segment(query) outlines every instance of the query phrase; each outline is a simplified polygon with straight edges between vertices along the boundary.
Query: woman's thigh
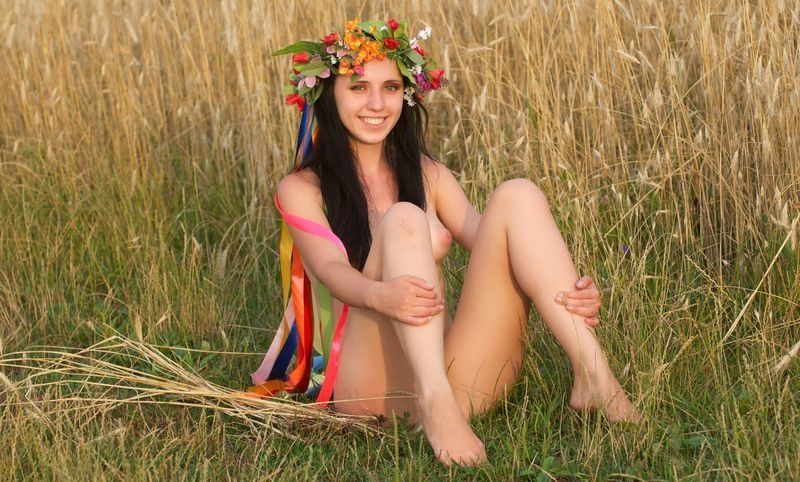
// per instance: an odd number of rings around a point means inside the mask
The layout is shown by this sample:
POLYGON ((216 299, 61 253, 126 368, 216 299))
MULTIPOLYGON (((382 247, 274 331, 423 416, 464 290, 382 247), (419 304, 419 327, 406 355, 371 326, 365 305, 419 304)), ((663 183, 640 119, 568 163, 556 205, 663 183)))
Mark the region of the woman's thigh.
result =
MULTIPOLYGON (((364 308, 351 307, 343 334, 339 370, 334 390, 335 404, 337 410, 347 413, 360 414, 380 414, 391 416, 392 410, 399 415, 409 412, 414 418, 416 413, 414 377, 401 346, 391 325, 392 320, 376 311, 364 308)), ((380 248, 381 229, 376 229, 374 239, 363 270, 363 275, 375 280, 382 280, 382 254, 380 248)))
POLYGON ((445 354, 449 379, 457 399, 466 413, 479 413, 489 408, 517 378, 521 366, 530 302, 516 281, 509 256, 506 232, 507 224, 515 209, 521 191, 533 188, 529 183, 512 181, 503 184, 492 194, 482 215, 469 261, 454 320, 445 338, 445 354))

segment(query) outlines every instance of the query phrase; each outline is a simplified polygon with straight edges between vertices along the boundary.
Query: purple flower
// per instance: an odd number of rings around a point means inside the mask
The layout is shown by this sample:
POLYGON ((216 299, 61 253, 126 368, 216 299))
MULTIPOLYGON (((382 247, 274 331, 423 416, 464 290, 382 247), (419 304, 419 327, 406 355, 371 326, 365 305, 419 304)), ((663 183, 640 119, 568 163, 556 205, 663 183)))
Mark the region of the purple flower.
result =
POLYGON ((427 91, 432 89, 432 84, 428 80, 424 73, 418 74, 413 74, 419 88, 420 93, 423 93, 427 91))

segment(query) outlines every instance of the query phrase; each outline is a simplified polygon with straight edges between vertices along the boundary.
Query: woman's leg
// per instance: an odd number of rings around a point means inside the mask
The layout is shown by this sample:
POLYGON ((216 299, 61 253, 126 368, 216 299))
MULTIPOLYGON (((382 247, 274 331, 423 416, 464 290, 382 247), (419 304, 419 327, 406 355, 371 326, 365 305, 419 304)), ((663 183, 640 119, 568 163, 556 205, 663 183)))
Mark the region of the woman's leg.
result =
MULTIPOLYGON (((475 464, 485 460, 485 451, 482 443, 473 433, 452 392, 444 365, 444 324, 446 315, 443 310, 423 326, 414 326, 384 318, 382 328, 361 318, 350 319, 344 335, 340 373, 336 388, 337 409, 348 412, 369 407, 376 409, 396 409, 400 405, 396 402, 381 399, 380 395, 393 384, 396 389, 398 380, 390 380, 396 374, 409 385, 409 391, 417 394, 417 416, 435 453, 445 463, 475 464), (396 346, 379 333, 391 326, 401 349, 399 354, 396 346), (366 396, 373 400, 346 401, 366 396), (363 330, 376 331, 373 336, 363 330), (384 370, 378 371, 381 361, 384 370), (388 374, 388 370, 402 373, 388 374), (412 376, 409 381, 408 370, 412 376)), ((378 226, 372 248, 364 270, 365 275, 385 280, 408 274, 418 276, 436 285, 437 274, 431 244, 430 226, 426 213, 411 203, 400 202, 394 205, 385 213, 378 226)))
POLYGON ((638 416, 610 369, 593 331, 585 323, 583 317, 571 314, 553 300, 557 292, 571 289, 578 276, 566 246, 554 221, 545 198, 539 189, 528 180, 518 179, 504 183, 492 194, 480 222, 454 320, 445 341, 445 357, 448 368, 448 376, 464 413, 479 413, 489 408, 516 378, 521 364, 529 301, 533 300, 544 321, 568 356, 575 376, 570 405, 577 409, 599 408, 612 420, 637 420, 638 416))

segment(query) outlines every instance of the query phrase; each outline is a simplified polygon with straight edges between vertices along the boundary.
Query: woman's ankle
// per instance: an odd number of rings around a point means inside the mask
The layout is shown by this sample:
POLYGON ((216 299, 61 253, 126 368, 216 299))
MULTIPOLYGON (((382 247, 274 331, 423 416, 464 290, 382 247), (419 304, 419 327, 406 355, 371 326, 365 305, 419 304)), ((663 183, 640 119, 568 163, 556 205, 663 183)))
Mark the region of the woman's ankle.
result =
POLYGON ((439 380, 428 380, 424 383, 417 382, 416 392, 419 400, 426 400, 444 396, 454 397, 453 391, 446 377, 439 380))

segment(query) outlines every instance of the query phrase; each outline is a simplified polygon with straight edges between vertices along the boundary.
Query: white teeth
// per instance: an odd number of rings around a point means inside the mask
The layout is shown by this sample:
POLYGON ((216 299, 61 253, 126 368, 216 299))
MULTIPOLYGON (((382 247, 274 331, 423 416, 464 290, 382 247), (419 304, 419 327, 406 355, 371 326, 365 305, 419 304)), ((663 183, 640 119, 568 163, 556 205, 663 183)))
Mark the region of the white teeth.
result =
POLYGON ((372 118, 362 117, 362 120, 368 124, 373 125, 377 125, 381 124, 384 120, 386 118, 372 118))

